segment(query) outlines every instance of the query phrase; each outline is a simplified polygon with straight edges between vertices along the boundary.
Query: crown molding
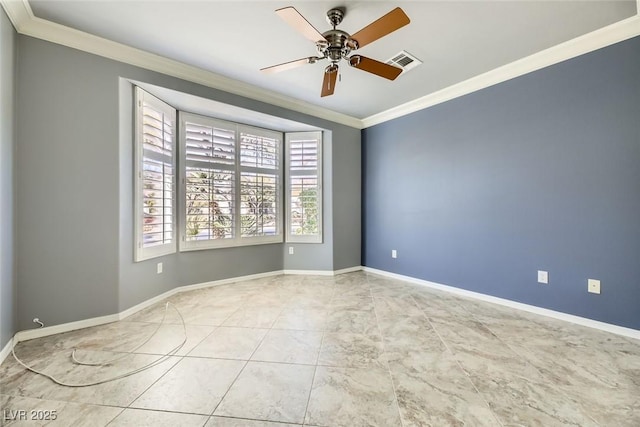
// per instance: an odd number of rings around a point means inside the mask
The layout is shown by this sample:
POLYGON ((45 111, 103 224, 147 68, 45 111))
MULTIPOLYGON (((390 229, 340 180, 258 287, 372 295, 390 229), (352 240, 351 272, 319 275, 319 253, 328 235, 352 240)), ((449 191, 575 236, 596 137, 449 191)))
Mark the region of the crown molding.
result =
POLYGON ((145 51, 39 18, 34 15, 27 0, 1 0, 2 5, 18 33, 58 44, 175 77, 234 94, 288 109, 355 128, 362 128, 362 123, 360 119, 274 92, 245 83, 193 66, 145 51))
MULTIPOLYGON (((0 0, 3 7, 18 33, 41 39, 143 68, 158 72, 220 90, 356 128, 362 129, 410 114, 520 76, 640 35, 640 16, 637 12, 634 16, 562 43, 435 92, 362 119, 340 113, 226 77, 164 57, 96 36, 39 18, 34 16, 27 0, 0 0)), ((640 11, 640 0, 636 0, 637 4, 637 11, 640 11)))
MULTIPOLYGON (((631 38, 640 35, 640 17, 636 15, 626 19, 578 37, 484 73, 430 94, 363 119, 361 127, 365 128, 391 120, 456 98, 523 75, 631 38)), ((638 0, 638 10, 640 10, 640 0, 638 0)))

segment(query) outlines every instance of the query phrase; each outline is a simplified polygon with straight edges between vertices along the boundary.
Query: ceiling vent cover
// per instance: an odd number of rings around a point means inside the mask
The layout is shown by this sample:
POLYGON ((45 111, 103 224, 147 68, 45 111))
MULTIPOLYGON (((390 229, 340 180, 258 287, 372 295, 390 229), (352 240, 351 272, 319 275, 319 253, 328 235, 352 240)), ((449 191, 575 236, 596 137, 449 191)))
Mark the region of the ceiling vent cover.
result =
POLYGON ((423 63, 423 62, 416 57, 404 50, 399 53, 395 55, 390 59, 386 61, 386 63, 400 68, 403 70, 403 74, 408 71, 418 66, 423 63))

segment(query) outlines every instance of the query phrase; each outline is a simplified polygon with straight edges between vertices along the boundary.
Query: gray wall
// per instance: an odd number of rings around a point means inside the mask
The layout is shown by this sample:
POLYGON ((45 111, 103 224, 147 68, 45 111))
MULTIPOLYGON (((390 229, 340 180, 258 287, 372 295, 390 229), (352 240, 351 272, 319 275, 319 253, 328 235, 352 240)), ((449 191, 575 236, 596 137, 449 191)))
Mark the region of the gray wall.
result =
MULTIPOLYGON (((180 253, 137 263, 133 263, 133 162, 132 89, 129 80, 140 81, 329 130, 333 136, 330 146, 346 144, 352 147, 360 145, 360 131, 300 113, 238 96, 32 38, 19 36, 18 169, 22 172, 18 176, 18 282, 20 327, 29 327, 32 318, 37 315, 50 325, 118 312, 177 286, 288 268, 323 270, 333 268, 333 207, 326 205, 325 236, 331 236, 322 245, 308 245, 285 262, 283 244, 180 253), (163 262, 164 274, 156 275, 156 262, 163 262), (311 256, 303 262, 300 253, 306 251, 311 256), (46 219, 41 221, 42 212, 47 212, 46 219)), ((355 245, 361 240, 358 232, 350 233, 355 245)), ((339 173, 332 165, 330 156, 328 167, 332 174, 339 173)), ((359 194, 341 194, 342 198, 359 197, 359 194)))
POLYGON ((14 125, 15 93, 16 39, 16 33, 2 8, 0 8, 0 350, 4 347, 16 331, 16 298, 15 261, 14 248, 15 244, 14 231, 15 226, 14 215, 14 168, 15 134, 14 125))
POLYGON ((363 261, 368 266, 640 330, 640 38, 635 38, 363 131, 364 218, 363 261), (587 278, 602 280, 602 295, 587 294, 587 278), (549 271, 550 285, 537 284, 537 269, 549 271), (398 249, 398 259, 391 259, 391 249, 398 249))
POLYGON ((333 151, 333 163, 334 167, 333 180, 333 201, 334 205, 333 214, 333 269, 338 270, 361 265, 361 145, 356 138, 350 138, 340 133, 335 137, 347 143, 337 144, 333 151))
POLYGON ((47 326, 118 312, 118 110, 118 82, 109 76, 118 69, 117 64, 90 60, 77 52, 20 35, 18 39, 17 166, 17 255, 18 305, 19 325, 21 329, 32 327, 31 318, 38 316, 47 326))

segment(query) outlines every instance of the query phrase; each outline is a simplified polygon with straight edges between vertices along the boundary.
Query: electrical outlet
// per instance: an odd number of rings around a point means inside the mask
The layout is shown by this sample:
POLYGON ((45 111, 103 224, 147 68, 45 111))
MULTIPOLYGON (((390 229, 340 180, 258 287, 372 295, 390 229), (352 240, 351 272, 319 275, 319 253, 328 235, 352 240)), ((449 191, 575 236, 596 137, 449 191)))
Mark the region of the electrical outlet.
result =
POLYGON ((393 249, 391 252, 391 257, 395 259, 396 257, 397 259, 397 250, 393 249))
POLYGON ((600 294, 600 280, 592 279, 588 279, 588 291, 589 293, 600 294))
POLYGON ((291 245, 288 249, 288 253, 289 255, 293 255, 294 253, 294 247, 291 247, 291 245))
POLYGON ((160 262, 158 263, 157 264, 157 274, 161 274, 163 271, 163 264, 164 263, 160 262))
POLYGON ((548 284, 548 273, 549 272, 545 271, 538 270, 537 275, 538 279, 538 283, 544 284, 548 284))

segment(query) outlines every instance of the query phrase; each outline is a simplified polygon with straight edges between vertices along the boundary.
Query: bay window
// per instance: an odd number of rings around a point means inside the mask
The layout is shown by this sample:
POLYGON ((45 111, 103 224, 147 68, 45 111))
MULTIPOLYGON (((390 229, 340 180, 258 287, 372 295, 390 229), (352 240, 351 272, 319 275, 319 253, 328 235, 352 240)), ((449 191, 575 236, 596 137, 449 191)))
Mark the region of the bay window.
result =
POLYGON ((176 252, 177 246, 182 251, 284 242, 285 234, 287 242, 322 243, 322 132, 281 132, 176 110, 166 103, 141 89, 136 87, 135 154, 135 260, 140 261, 176 252))

